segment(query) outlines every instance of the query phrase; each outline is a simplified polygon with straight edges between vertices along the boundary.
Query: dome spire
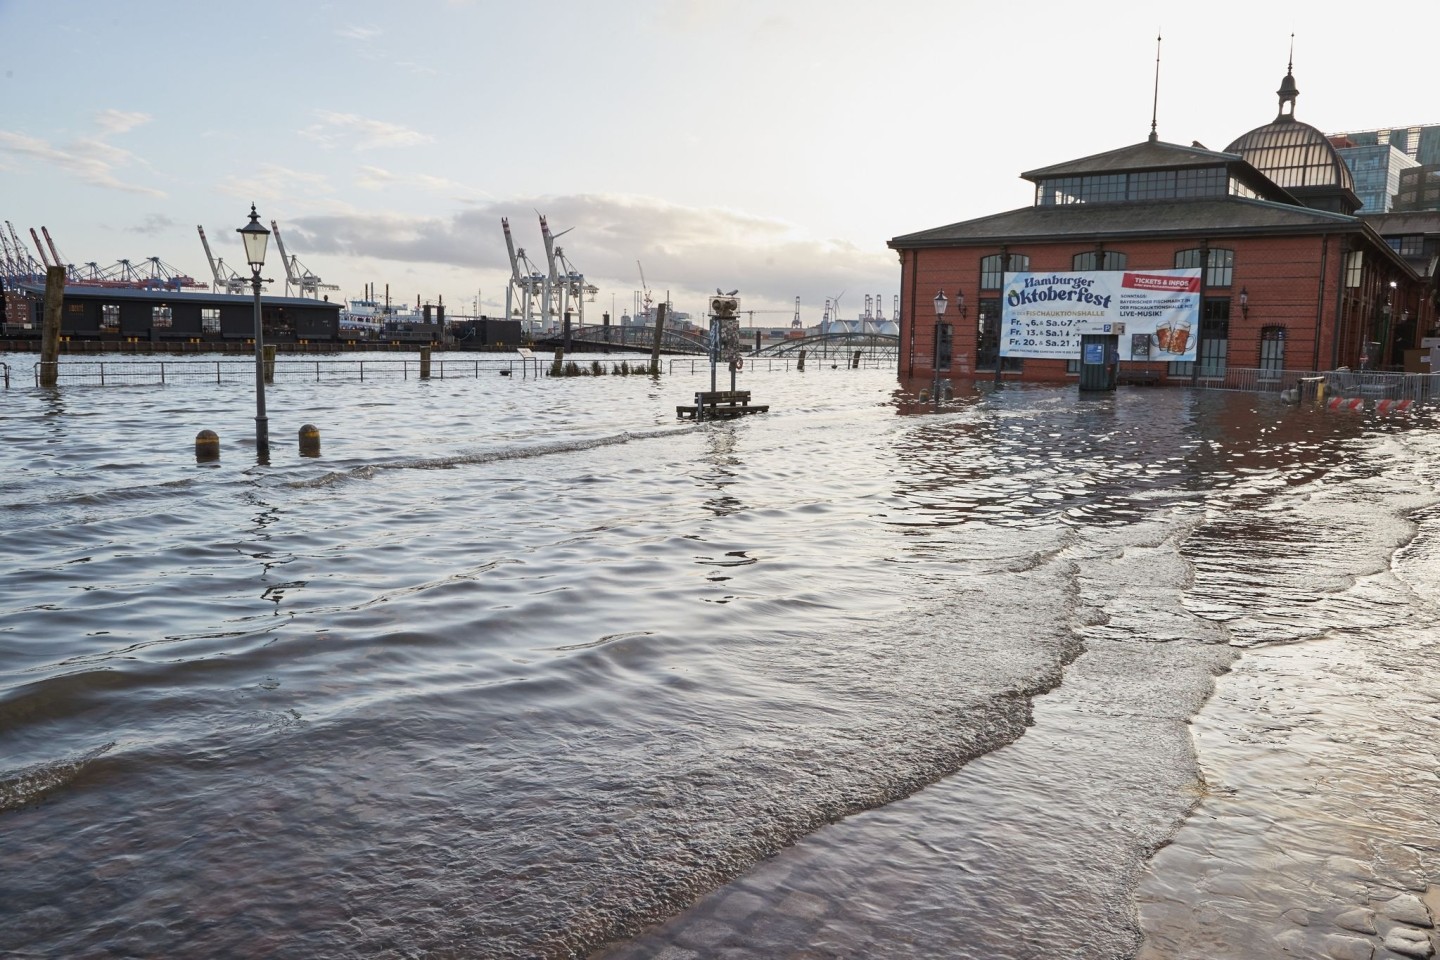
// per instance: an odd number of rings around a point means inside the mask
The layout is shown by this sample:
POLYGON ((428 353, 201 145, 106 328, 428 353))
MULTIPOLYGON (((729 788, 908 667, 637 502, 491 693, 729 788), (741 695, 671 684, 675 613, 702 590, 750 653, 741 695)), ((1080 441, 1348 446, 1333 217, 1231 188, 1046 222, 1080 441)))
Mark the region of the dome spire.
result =
POLYGON ((1158 142, 1157 124, 1158 114, 1158 93, 1160 62, 1160 46, 1162 37, 1157 33, 1157 47, 1155 73, 1154 94, 1152 105, 1152 122, 1148 142, 1158 142))
POLYGON ((1286 118, 1294 118, 1295 105, 1299 92, 1298 87, 1293 76, 1293 56, 1294 36, 1292 32, 1291 37, 1289 61, 1287 65, 1287 72, 1281 83, 1280 88, 1277 92, 1280 103, 1277 119, 1286 118), (1290 108, 1287 113, 1287 103, 1290 108))

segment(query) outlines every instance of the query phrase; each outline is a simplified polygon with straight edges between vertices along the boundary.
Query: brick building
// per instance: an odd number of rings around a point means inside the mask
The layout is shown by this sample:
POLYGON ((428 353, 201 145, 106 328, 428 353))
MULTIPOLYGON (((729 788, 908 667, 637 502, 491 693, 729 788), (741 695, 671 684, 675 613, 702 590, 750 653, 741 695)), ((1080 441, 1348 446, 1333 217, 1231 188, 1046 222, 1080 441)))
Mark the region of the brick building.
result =
POLYGON ((943 289, 953 305, 944 319, 954 327, 948 376, 1055 382, 1078 378, 1081 359, 1000 356, 1001 291, 1007 274, 1043 271, 1153 271, 1200 268, 1198 351, 1194 362, 1125 361, 1120 375, 1162 382, 1221 379, 1233 368, 1254 368, 1263 374, 1348 368, 1398 368, 1436 324, 1435 263, 1401 256, 1371 224, 1361 218, 1350 172, 1324 134, 1294 116, 1298 88, 1288 71, 1278 92, 1281 107, 1275 120, 1241 136, 1223 151, 1161 142, 1153 131, 1145 142, 1020 174, 1036 186, 1032 206, 896 237, 889 244, 902 259, 900 375, 924 382, 934 376, 938 349, 934 297, 943 289))

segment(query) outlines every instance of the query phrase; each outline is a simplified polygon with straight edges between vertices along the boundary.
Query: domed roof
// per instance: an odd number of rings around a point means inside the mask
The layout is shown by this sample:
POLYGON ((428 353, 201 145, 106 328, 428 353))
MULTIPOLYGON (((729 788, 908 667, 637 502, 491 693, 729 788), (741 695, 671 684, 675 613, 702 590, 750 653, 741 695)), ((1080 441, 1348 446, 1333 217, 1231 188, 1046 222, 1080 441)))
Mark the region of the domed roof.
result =
POLYGON ((1353 192, 1353 179, 1349 169, 1335 148, 1320 130, 1295 118, 1294 105, 1299 92, 1291 70, 1287 70, 1279 91, 1280 109, 1276 119, 1243 135, 1228 146, 1226 152, 1238 154, 1277 184, 1285 189, 1328 188, 1353 192))

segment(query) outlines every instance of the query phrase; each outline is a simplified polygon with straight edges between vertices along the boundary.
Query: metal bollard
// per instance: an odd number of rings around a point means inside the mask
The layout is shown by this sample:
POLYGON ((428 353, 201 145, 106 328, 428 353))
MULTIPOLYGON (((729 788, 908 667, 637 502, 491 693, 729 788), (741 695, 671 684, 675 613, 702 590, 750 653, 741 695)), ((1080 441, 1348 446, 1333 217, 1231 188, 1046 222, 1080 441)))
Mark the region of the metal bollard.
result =
POLYGON ((319 429, 311 424, 305 424, 300 429, 298 435, 299 451, 301 456, 310 457, 319 457, 321 445, 319 429))
POLYGON ((220 456, 219 437, 215 432, 207 429, 199 432, 195 439, 195 454, 197 462, 206 462, 218 460, 220 456))

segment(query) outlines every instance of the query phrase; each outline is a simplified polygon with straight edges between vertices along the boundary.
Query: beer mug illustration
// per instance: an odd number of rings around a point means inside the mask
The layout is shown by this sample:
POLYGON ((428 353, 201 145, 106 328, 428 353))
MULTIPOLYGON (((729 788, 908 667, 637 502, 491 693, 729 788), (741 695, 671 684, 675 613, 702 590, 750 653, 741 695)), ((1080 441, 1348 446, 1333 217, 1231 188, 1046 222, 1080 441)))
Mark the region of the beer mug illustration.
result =
POLYGON ((1191 322, 1183 319, 1176 322, 1171 329, 1169 337, 1169 344, 1170 352, 1177 354, 1183 354, 1187 351, 1191 330, 1191 322))
POLYGON ((1172 324, 1168 321, 1163 321, 1157 327, 1155 333, 1158 349, 1162 352, 1170 352, 1170 344, 1172 333, 1172 324))

